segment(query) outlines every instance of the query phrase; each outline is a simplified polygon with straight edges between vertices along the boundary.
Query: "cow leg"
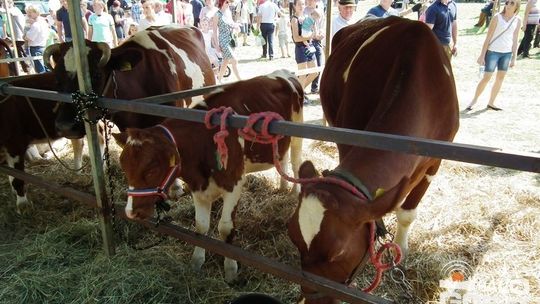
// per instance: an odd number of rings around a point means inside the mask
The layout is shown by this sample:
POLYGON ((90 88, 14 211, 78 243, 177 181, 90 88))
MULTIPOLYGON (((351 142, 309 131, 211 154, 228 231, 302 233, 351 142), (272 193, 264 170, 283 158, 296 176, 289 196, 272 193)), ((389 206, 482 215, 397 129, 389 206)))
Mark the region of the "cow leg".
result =
MULTIPOLYGON (((193 193, 193 199, 195 210, 195 231, 201 234, 206 235, 209 229, 210 223, 210 214, 213 200, 207 197, 204 192, 198 191, 193 193)), ((195 247, 192 256, 191 262, 193 270, 199 271, 204 263, 205 261, 205 248, 195 247)))
MULTIPOLYGON (((303 138, 299 137, 291 137, 290 156, 291 164, 294 178, 299 178, 299 169, 302 162, 301 155, 302 157, 302 152, 303 138)), ((292 121, 294 122, 303 123, 303 110, 301 110, 297 113, 293 111, 292 116, 292 121)), ((299 194, 299 188, 298 184, 294 184, 290 192, 294 194, 299 194)))
MULTIPOLYGON (((32 204, 28 199, 26 195, 25 186, 24 181, 13 177, 9 175, 9 180, 13 190, 17 197, 16 204, 18 214, 21 213, 30 208, 32 204)), ((7 153, 7 163, 9 167, 20 170, 20 171, 24 171, 24 153, 14 157, 7 153)))
POLYGON ((397 224, 397 230, 394 242, 400 246, 404 257, 408 254, 408 233, 412 222, 416 219, 417 213, 416 208, 427 190, 434 175, 438 169, 440 162, 434 166, 429 168, 422 179, 412 190, 408 195, 403 204, 396 210, 397 224))
POLYGON ((28 147, 25 154, 25 157, 30 163, 38 161, 43 159, 36 145, 34 144, 32 144, 28 146, 28 147))
POLYGON ((74 157, 74 168, 79 170, 82 166, 82 153, 84 145, 84 141, 81 137, 81 139, 72 139, 71 141, 74 157))
MULTIPOLYGON (((227 243, 232 243, 234 235, 234 217, 236 212, 236 208, 241 194, 242 188, 245 182, 245 176, 242 176, 242 178, 235 186, 232 192, 226 192, 223 196, 223 207, 220 220, 218 226, 218 231, 219 231, 221 240, 227 243)), ((232 282, 236 279, 237 275, 238 266, 236 261, 226 257, 225 256, 224 261, 225 281, 232 282)))

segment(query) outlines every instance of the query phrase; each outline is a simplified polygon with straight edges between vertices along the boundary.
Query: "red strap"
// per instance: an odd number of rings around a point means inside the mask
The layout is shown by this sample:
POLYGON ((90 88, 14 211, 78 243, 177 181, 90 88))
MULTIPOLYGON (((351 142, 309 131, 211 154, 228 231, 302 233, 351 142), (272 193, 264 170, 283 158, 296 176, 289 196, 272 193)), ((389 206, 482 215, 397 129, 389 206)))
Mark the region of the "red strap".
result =
POLYGON ((226 107, 222 106, 222 107, 210 109, 206 114, 204 124, 209 129, 216 127, 211 124, 211 119, 214 114, 221 114, 220 119, 220 130, 214 135, 213 139, 217 146, 217 151, 219 158, 220 166, 225 170, 227 169, 228 159, 228 148, 225 142, 225 140, 229 134, 226 128, 227 125, 226 122, 227 117, 233 113, 235 113, 231 107, 226 107))

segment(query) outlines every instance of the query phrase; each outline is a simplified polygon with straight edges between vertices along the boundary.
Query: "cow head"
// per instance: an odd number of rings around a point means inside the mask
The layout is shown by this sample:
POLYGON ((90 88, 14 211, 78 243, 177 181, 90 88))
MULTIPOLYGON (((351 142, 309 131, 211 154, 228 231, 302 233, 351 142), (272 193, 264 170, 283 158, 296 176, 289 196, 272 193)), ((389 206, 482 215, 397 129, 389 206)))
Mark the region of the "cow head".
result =
MULTIPOLYGON (((355 271, 360 265, 364 257, 368 257, 369 235, 371 222, 380 219, 385 214, 389 212, 401 201, 406 183, 403 181, 371 202, 364 198, 360 198, 348 190, 337 185, 321 182, 303 184, 299 199, 299 203, 288 224, 288 233, 291 240, 298 249, 301 257, 301 266, 303 270, 343 284, 349 284, 355 271)), ((302 303, 316 304, 339 303, 339 301, 302 286, 302 303)), ((311 162, 307 161, 302 164, 299 173, 300 178, 312 178, 317 177, 318 173, 311 162)))
MULTIPOLYGON (((55 74, 59 92, 73 93, 79 89, 77 74, 76 55, 72 43, 55 44, 48 47, 43 54, 44 63, 55 74), (51 58, 54 63, 51 62, 51 58)), ((88 58, 89 71, 94 92, 100 94, 107 77, 102 73, 102 69, 110 59, 111 51, 107 43, 93 42, 86 40, 86 47, 80 52, 88 58)), ((74 105, 62 104, 59 109, 56 121, 56 127, 59 135, 70 138, 79 138, 85 135, 82 122, 75 122, 76 111, 74 105)))
POLYGON ((129 129, 125 132, 114 134, 113 135, 118 144, 124 148, 120 157, 120 164, 126 176, 129 187, 128 190, 128 199, 126 207, 126 215, 132 219, 146 219, 152 216, 156 205, 168 198, 166 194, 171 183, 177 176, 180 170, 180 157, 176 147, 162 131, 156 128, 149 129, 129 129))

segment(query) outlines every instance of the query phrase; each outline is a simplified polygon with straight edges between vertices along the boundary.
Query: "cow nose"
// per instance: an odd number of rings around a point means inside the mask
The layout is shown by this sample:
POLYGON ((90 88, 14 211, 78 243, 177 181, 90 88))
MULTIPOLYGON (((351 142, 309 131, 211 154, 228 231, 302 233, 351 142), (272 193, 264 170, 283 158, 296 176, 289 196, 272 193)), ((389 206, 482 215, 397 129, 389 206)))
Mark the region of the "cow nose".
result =
POLYGON ((84 136, 84 127, 83 125, 76 122, 64 121, 56 121, 55 126, 56 131, 59 136, 64 137, 71 139, 76 139, 80 138, 84 136))
POLYGON ((134 219, 138 218, 138 213, 133 211, 132 209, 127 209, 126 207, 125 211, 126 215, 128 218, 133 220, 134 219))

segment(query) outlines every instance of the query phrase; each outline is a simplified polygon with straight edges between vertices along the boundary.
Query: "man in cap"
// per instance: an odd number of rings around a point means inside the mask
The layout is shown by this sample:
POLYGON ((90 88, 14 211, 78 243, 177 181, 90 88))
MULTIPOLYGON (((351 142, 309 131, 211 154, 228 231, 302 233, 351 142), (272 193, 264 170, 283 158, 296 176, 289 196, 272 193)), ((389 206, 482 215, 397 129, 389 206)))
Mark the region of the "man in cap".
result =
POLYGON ((332 22, 332 30, 331 37, 333 37, 337 31, 341 30, 340 29, 353 23, 352 17, 356 9, 356 4, 355 0, 339 0, 338 5, 339 15, 334 18, 332 22))

